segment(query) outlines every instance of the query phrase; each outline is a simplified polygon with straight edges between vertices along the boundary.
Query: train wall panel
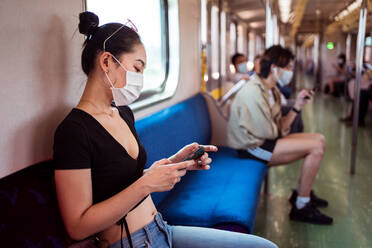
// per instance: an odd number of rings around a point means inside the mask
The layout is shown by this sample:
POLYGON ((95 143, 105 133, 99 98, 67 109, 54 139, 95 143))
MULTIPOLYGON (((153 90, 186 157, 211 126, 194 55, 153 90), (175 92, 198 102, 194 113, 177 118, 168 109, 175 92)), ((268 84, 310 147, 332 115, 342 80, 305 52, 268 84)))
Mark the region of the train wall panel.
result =
POLYGON ((84 77, 80 68, 80 55, 83 38, 78 32, 74 35, 78 22, 78 14, 83 8, 82 1, 71 0, 59 1, 41 0, 25 1, 2 0, 0 7, 0 27, 1 33, 0 46, 2 74, 0 92, 0 111, 1 115, 0 130, 0 178, 33 164, 51 157, 52 151, 53 133, 57 125, 77 101, 82 91, 84 84, 84 77))
MULTIPOLYGON (((0 28, 2 35, 0 42, 0 50, 1 54, 0 65, 3 72, 0 90, 0 111, 1 115, 0 128, 0 178, 8 175, 38 162, 52 157, 53 134, 57 125, 77 103, 84 88, 86 78, 81 69, 80 60, 83 37, 77 30, 78 20, 78 15, 83 9, 83 1, 70 0, 60 1, 40 0, 28 1, 24 0, 20 1, 3 0, 0 5, 0 28)), ((180 41, 180 79, 178 88, 173 98, 140 111, 136 113, 136 118, 141 118, 197 94, 200 90, 200 46, 199 42, 200 0, 191 0, 189 1, 179 1, 180 41)))

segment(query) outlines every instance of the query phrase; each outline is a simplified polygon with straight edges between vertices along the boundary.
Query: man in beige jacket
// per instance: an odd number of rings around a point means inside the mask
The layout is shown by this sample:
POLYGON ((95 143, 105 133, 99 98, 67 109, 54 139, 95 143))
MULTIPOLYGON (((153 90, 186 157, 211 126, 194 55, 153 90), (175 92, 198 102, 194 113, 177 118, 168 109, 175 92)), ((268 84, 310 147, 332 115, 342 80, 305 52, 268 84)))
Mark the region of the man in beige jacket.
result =
POLYGON ((239 157, 252 159, 261 161, 270 166, 283 165, 300 159, 304 159, 297 189, 293 191, 290 201, 293 206, 289 216, 293 220, 302 221, 317 224, 331 224, 333 219, 321 213, 317 208, 327 206, 328 202, 317 197, 311 189, 321 163, 325 149, 325 139, 322 134, 314 133, 301 133, 289 134, 291 124, 304 105, 312 98, 314 91, 302 90, 298 95, 293 108, 287 115, 282 117, 280 93, 276 86, 278 83, 283 86, 289 83, 293 75, 293 55, 290 51, 279 46, 273 46, 265 51, 260 63, 260 73, 252 76, 250 80, 239 91, 232 102, 228 130, 228 145, 237 150, 239 157))

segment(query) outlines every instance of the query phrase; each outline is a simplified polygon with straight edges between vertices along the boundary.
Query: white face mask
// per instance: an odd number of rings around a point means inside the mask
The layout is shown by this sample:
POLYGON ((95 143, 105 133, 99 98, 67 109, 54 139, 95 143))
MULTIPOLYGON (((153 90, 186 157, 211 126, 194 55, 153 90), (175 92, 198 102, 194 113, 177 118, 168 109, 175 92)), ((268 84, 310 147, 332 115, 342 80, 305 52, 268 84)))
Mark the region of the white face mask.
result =
POLYGON ((237 65, 237 69, 239 73, 248 73, 247 62, 242 62, 244 63, 241 63, 237 65))
POLYGON ((123 106, 128 105, 136 100, 139 96, 143 87, 143 75, 135 72, 129 71, 122 65, 118 59, 117 59, 112 55, 111 55, 119 64, 126 72, 126 84, 124 87, 120 88, 115 88, 107 73, 105 71, 105 74, 107 78, 110 83, 114 101, 117 106, 123 106))
POLYGON ((281 71, 282 69, 282 77, 279 78, 278 73, 278 68, 276 67, 274 67, 274 74, 276 79, 280 86, 284 87, 284 86, 288 85, 291 81, 293 76, 293 72, 292 70, 288 70, 279 68, 281 71))

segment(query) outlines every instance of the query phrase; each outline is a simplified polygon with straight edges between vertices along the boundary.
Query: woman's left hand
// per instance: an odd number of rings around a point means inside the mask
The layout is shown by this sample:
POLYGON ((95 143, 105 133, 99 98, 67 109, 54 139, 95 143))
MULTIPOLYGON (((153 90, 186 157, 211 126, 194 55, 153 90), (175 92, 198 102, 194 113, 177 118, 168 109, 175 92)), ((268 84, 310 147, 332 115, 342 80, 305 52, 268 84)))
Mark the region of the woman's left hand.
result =
POLYGON ((194 142, 194 143, 187 145, 180 150, 174 155, 169 158, 169 159, 172 163, 176 163, 181 162, 185 159, 192 153, 194 152, 201 146, 203 147, 205 151, 203 155, 198 159, 194 160, 194 164, 187 169, 190 170, 209 170, 210 168, 209 164, 213 161, 212 160, 208 155, 208 152, 215 152, 219 149, 215 146, 211 145, 199 145, 198 143, 194 142))

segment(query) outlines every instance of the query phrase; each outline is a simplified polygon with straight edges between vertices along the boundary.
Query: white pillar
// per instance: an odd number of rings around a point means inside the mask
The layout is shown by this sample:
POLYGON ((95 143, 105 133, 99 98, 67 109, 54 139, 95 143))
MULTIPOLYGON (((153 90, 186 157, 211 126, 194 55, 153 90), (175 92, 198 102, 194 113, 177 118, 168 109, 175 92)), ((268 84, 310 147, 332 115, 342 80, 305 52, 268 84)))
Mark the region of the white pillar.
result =
POLYGON ((273 44, 273 33, 272 16, 270 4, 270 1, 268 0, 266 0, 266 28, 265 47, 268 48, 272 46, 273 44))
POLYGON ((359 112, 360 94, 361 72, 363 64, 363 58, 364 46, 366 26, 367 12, 367 1, 363 0, 360 12, 359 27, 357 40, 356 59, 356 80, 354 94, 354 102, 353 125, 352 142, 351 159, 350 172, 353 176, 355 173, 356 157, 358 138, 358 126, 359 112))

